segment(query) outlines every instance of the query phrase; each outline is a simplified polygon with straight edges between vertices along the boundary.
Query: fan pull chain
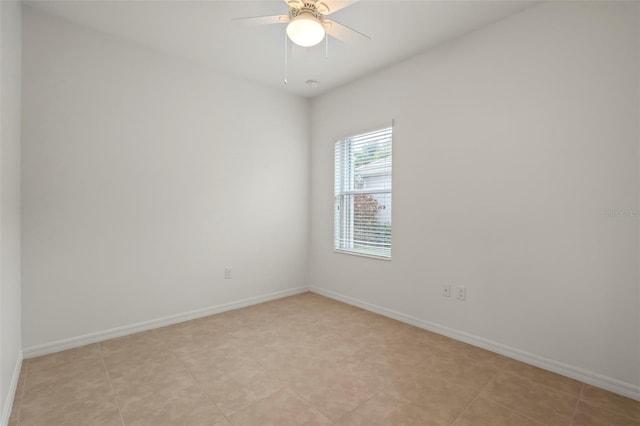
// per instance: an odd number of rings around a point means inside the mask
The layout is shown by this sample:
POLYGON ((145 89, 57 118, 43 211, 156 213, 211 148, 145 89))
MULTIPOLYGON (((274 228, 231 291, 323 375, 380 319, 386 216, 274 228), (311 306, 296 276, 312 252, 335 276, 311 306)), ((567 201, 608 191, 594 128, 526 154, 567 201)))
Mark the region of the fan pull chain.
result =
POLYGON ((284 45, 285 49, 284 54, 284 84, 287 85, 288 83, 288 37, 285 31, 285 37, 284 41, 285 41, 284 45))

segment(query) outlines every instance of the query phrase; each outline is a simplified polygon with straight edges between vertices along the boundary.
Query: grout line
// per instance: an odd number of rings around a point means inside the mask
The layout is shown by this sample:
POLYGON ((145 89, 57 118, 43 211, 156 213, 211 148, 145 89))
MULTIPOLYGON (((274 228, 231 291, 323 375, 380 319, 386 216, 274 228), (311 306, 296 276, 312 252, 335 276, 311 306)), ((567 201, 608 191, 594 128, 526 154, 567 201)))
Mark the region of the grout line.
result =
POLYGON ((508 374, 513 374, 519 377, 519 375, 510 372, 506 370, 508 363, 507 359, 494 375, 491 379, 478 393, 474 398, 468 405, 458 416, 452 423, 452 425, 457 421, 478 398, 484 398, 493 404, 505 409, 529 420, 535 424, 541 424, 538 420, 534 419, 527 415, 521 412, 516 409, 504 405, 490 398, 486 397, 482 397, 482 394, 487 387, 495 380, 499 373, 504 372, 508 374))
POLYGON ((584 399, 580 399, 581 402, 589 407, 605 411, 612 414, 623 417, 637 423, 638 419, 620 411, 618 411, 609 407, 604 404, 599 406, 598 404, 584 399))
POLYGON ((333 426, 337 421, 333 421, 333 419, 327 414, 315 405, 310 402, 305 398, 301 395, 298 394, 291 389, 290 389, 288 384, 286 384, 283 388, 285 391, 290 393, 301 400, 305 403, 310 407, 315 410, 330 421, 331 421, 333 426))
POLYGON ((98 346, 100 354, 102 365, 106 373, 113 395, 119 415, 121 421, 123 426, 126 426, 121 410, 117 395, 114 387, 103 355, 102 346, 101 342, 98 342, 98 346))
MULTIPOLYGON (((507 406, 489 397, 482 397, 484 398, 493 404, 505 409, 527 419, 533 423, 541 425, 541 422, 518 410, 509 406, 507 406)), ((517 376, 515 377, 524 378, 516 373, 506 370, 508 360, 503 366, 494 376, 489 383, 493 382, 495 378, 500 372, 504 372, 508 375, 517 376)), ((485 389, 483 388, 482 390, 474 400, 481 396, 481 394, 485 389)), ((545 385, 542 386, 553 389, 545 385)), ((488 383, 484 388, 488 387, 488 383)), ((540 385, 542 384, 536 383, 540 385)))
POLYGON ((454 419, 451 423, 452 426, 467 410, 480 396, 485 389, 492 383, 501 370, 498 370, 491 378, 477 393, 474 397, 467 405, 454 419))
MULTIPOLYGON (((170 351, 173 355, 184 368, 210 402, 217 408, 230 425, 232 423, 227 416, 218 406, 210 396, 201 386, 200 382, 195 377, 183 361, 176 355, 174 351, 170 349, 170 351)), ((250 359, 264 369, 267 374, 273 378, 275 378, 263 364, 257 359, 252 356, 249 356, 250 359)), ((244 411, 252 405, 273 395, 276 392, 274 392, 252 402, 247 406, 235 412, 244 411)), ((241 326, 253 331, 260 331, 257 326, 249 325, 241 325, 241 326)), ((280 390, 290 391, 287 384, 280 388, 280 390)), ((238 347, 236 342, 233 341, 229 344, 237 349, 238 347)), ((276 335, 284 340, 291 341, 276 332, 276 335)), ((220 376, 229 374, 227 373, 221 373, 220 376)), ((303 399, 304 403, 308 401, 303 399)), ((263 303, 269 303, 268 301, 263 303)))
MULTIPOLYGON (((331 416, 330 416, 315 405, 302 396, 293 391, 290 387, 290 383, 287 381, 282 381, 284 385, 283 387, 286 391, 291 393, 311 407, 317 410, 321 414, 332 422, 332 424, 336 424, 338 421, 351 412, 355 410, 365 403, 379 394, 383 389, 379 389, 371 398, 369 398, 365 401, 350 411, 344 414, 334 421, 331 416)), ((259 360, 251 356, 251 358, 267 372, 267 374, 271 375, 269 369, 264 366, 259 360)), ((294 341, 282 335, 276 331, 275 334, 279 337, 288 342, 294 342, 294 341)), ((281 378, 274 377, 279 381, 281 381, 281 378)))
MULTIPOLYGON (((563 389, 559 389, 552 386, 552 385, 532 380, 516 372, 512 371, 505 370, 504 373, 513 377, 514 376, 520 379, 526 380, 532 383, 545 389, 549 392, 556 394, 561 394, 567 396, 574 396, 575 393, 563 389)), ((575 381, 581 385, 581 391, 585 384, 585 383, 574 379, 568 378, 564 376, 551 372, 551 373, 567 379, 575 381)), ((549 372, 544 370, 542 371, 549 372)))
POLYGON ((575 406, 572 414, 570 423, 568 424, 571 426, 574 424, 574 420, 578 410, 578 407, 580 403, 584 389, 585 385, 583 384, 577 398, 575 406))
MULTIPOLYGON (((509 406, 503 404, 491 398, 486 396, 482 397, 481 394, 485 389, 483 388, 476 398, 480 397, 485 399, 491 403, 502 408, 515 413, 520 416, 525 418, 535 424, 542 425, 541 422, 518 410, 509 406)), ((496 374, 489 383, 493 382, 498 373, 496 374)))
MULTIPOLYGON (((598 402, 588 400, 583 397, 584 390, 588 384, 583 383, 583 386, 579 395, 579 400, 588 406, 604 410, 632 420, 638 423, 638 419, 628 415, 628 414, 610 407, 605 404, 598 404, 598 402)), ((606 392, 612 392, 604 390, 606 392)), ((619 396, 621 395, 613 394, 619 396)), ((628 398, 623 396, 622 396, 624 398, 628 398)))
POLYGON ((482 398, 486 398, 489 402, 493 404, 509 411, 515 413, 520 416, 525 418, 533 423, 537 425, 544 426, 540 421, 533 418, 528 415, 521 412, 516 409, 510 407, 491 399, 484 397, 482 398))
POLYGON ((337 424, 341 419, 350 414, 354 412, 359 408, 382 393, 384 391, 382 390, 378 390, 375 394, 351 410, 341 416, 335 421, 334 420, 333 425, 337 424))
POLYGON ((526 414, 511 407, 505 405, 492 399, 485 397, 481 397, 484 398, 490 402, 490 403, 505 409, 527 419, 533 423, 542 426, 542 424, 540 421, 533 418, 526 414))
MULTIPOLYGON (((485 389, 489 387, 490 384, 494 381, 498 374, 505 370, 509 359, 505 359, 497 369, 496 371, 489 381, 481 388, 475 396, 459 414, 454 419, 451 424, 453 425, 468 409, 480 396, 485 389)), ((469 356, 465 353, 460 353, 464 358, 473 359, 473 358, 469 356)), ((431 357, 440 357, 436 354, 432 354, 431 357)), ((457 350, 452 352, 458 352, 457 350)), ((482 367, 483 370, 485 367, 482 367)))
POLYGON ((194 382, 200 390, 215 408, 216 408, 229 424, 232 424, 227 416, 218 406, 208 393, 202 387, 199 381, 195 377, 185 363, 177 356, 173 350, 169 348, 169 351, 173 356, 182 366, 190 377, 194 380, 194 382))
MULTIPOLYGON (((282 383, 283 385, 281 389, 292 394, 301 400, 309 406, 317 410, 321 414, 328 419, 333 422, 332 418, 317 407, 301 395, 298 394, 291 389, 289 381, 280 379, 280 378, 273 375, 268 368, 263 365, 258 359, 251 357, 261 368, 263 368, 268 375, 282 383)), ((271 394, 266 397, 260 399, 251 403, 250 405, 267 398, 273 394, 271 394)), ((244 410, 249 407, 245 407, 244 410)), ((288 339, 284 339, 288 341, 288 339)))

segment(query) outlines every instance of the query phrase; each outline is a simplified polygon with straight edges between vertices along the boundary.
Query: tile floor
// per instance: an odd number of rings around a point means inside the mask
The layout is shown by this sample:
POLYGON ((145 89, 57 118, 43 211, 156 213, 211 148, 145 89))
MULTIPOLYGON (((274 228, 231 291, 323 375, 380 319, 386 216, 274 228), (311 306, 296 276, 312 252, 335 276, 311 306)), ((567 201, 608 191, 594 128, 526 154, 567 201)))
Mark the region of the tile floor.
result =
POLYGON ((57 426, 62 425, 147 425, 151 426, 224 425, 280 426, 291 425, 443 425, 466 426, 593 425, 640 426, 640 403, 543 370, 310 293, 304 294, 24 361, 9 425, 57 426))

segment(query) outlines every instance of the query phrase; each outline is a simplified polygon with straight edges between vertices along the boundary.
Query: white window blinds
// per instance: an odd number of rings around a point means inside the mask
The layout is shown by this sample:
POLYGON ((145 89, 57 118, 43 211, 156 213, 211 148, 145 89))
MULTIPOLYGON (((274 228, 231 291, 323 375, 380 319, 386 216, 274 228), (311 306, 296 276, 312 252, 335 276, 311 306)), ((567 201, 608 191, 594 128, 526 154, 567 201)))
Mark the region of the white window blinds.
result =
POLYGON ((338 140, 335 144, 335 184, 334 249, 341 251, 385 258, 391 258, 391 243, 392 161, 392 127, 387 127, 379 130, 338 140))

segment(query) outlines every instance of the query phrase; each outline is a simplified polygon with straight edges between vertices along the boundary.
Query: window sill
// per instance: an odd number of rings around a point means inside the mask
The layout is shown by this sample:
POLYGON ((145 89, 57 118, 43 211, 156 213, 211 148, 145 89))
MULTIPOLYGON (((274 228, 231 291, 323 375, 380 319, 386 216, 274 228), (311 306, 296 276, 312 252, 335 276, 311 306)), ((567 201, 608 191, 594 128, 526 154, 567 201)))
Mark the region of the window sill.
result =
POLYGON ((334 249, 334 253, 345 254, 360 257, 370 258, 375 259, 387 261, 391 261, 391 257, 389 256, 384 256, 364 253, 360 252, 345 250, 338 249, 334 249))

